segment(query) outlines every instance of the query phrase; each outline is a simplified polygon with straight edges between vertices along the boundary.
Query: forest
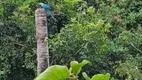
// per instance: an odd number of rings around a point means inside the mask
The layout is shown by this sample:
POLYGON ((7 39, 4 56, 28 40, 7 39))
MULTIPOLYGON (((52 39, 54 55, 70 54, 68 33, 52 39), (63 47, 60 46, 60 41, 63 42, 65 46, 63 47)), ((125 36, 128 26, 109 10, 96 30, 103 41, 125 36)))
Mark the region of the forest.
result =
POLYGON ((142 0, 0 0, 0 80, 33 80, 37 75, 37 57, 36 52, 37 46, 36 37, 35 14, 36 9, 42 7, 38 3, 42 2, 49 5, 53 14, 57 21, 56 22, 52 19, 50 15, 47 14, 47 19, 48 33, 49 43, 48 43, 50 59, 50 65, 65 65, 69 67, 71 61, 75 61, 80 62, 84 60, 89 61, 89 64, 85 65, 80 72, 77 79, 68 79, 71 80, 94 80, 92 79, 84 79, 81 73, 85 71, 88 76, 91 77, 96 74, 110 74, 110 80, 142 80, 142 0))

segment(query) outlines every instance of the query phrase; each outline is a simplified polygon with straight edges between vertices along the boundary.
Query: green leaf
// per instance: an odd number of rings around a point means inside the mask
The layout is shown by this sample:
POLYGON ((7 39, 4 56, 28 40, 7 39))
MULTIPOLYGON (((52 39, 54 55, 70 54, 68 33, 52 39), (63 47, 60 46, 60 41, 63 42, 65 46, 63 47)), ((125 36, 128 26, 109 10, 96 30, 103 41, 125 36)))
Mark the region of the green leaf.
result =
POLYGON ((70 64, 73 72, 74 74, 78 74, 80 71, 79 67, 79 63, 76 61, 72 61, 70 64))
POLYGON ((78 61, 73 61, 70 63, 72 70, 75 75, 78 75, 81 70, 83 66, 89 63, 89 61, 85 60, 84 60, 80 63, 76 62, 78 61))
POLYGON ((81 67, 82 67, 87 64, 91 62, 88 62, 90 61, 84 60, 79 64, 80 66, 81 67))
POLYGON ((54 65, 48 68, 36 78, 34 79, 37 80, 64 80, 68 78, 69 78, 69 74, 67 66, 54 65))
POLYGON ((93 76, 91 79, 92 80, 109 80, 110 76, 110 74, 108 72, 106 75, 102 74, 98 74, 93 76))
POLYGON ((82 74, 85 79, 86 80, 90 80, 90 79, 86 73, 84 71, 82 74))

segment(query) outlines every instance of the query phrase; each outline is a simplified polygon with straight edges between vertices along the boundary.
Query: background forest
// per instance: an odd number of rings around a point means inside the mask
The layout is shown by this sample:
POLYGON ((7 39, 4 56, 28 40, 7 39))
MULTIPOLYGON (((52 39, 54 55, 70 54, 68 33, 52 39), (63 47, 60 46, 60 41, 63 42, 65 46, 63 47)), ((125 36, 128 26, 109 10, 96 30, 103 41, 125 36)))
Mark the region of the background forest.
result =
POLYGON ((50 65, 56 64, 65 65, 69 65, 69 62, 73 60, 81 61, 85 59, 89 60, 92 63, 82 68, 91 76, 98 73, 111 73, 111 80, 121 80, 130 79, 128 80, 137 79, 142 80, 142 0, 0 0, 0 80, 33 80, 36 75, 36 50, 35 27, 35 10, 40 7, 38 3, 41 2, 47 3, 51 8, 54 15, 58 22, 54 22, 51 17, 47 14, 48 22, 49 39, 50 61, 50 65))

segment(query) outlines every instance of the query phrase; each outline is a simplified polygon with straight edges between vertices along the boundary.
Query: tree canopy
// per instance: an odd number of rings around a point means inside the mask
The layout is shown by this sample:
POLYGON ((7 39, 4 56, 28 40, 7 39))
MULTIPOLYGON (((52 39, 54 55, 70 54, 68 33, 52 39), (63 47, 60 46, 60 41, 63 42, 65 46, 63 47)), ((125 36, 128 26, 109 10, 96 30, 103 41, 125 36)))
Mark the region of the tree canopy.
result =
POLYGON ((50 65, 56 64, 67 65, 73 60, 81 61, 85 59, 90 61, 91 64, 83 68, 89 76, 99 73, 111 73, 111 80, 142 79, 142 18, 142 0, 1 0, 0 3, 0 80, 32 80, 36 75, 36 50, 35 27, 35 10, 40 7, 38 3, 43 2, 47 4, 51 7, 51 10, 58 22, 56 22, 47 14, 47 22, 49 34, 50 65))

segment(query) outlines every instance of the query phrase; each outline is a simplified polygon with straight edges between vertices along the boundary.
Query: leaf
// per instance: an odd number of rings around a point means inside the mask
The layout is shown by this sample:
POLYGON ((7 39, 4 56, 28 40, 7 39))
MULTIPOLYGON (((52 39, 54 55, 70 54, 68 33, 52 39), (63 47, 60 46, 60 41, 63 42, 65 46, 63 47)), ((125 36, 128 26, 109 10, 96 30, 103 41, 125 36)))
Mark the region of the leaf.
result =
POLYGON ((83 66, 89 63, 89 61, 85 60, 84 60, 80 63, 76 62, 78 61, 73 61, 70 63, 72 70, 75 75, 78 75, 81 70, 83 66))
POLYGON ((93 76, 91 79, 92 80, 109 80, 110 76, 110 74, 108 72, 106 75, 102 74, 98 74, 93 76))
POLYGON ((80 71, 78 62, 76 61, 71 61, 71 63, 70 63, 73 73, 77 75, 80 71))
POLYGON ((36 78, 34 79, 37 80, 64 80, 68 78, 69 78, 69 74, 67 66, 54 65, 48 68, 36 78))
POLYGON ((86 80, 90 80, 90 79, 86 73, 84 71, 82 74, 85 79, 86 80))
POLYGON ((90 61, 84 60, 80 63, 80 67, 82 67, 87 64, 91 62, 88 62, 90 61))

